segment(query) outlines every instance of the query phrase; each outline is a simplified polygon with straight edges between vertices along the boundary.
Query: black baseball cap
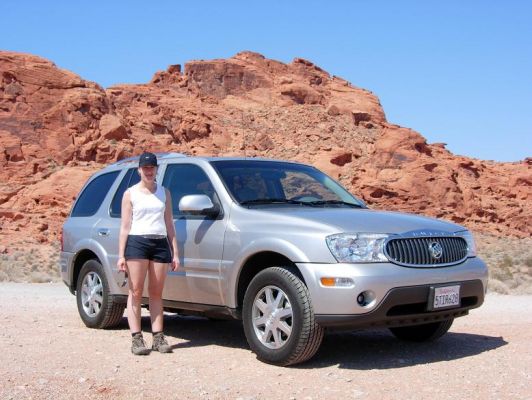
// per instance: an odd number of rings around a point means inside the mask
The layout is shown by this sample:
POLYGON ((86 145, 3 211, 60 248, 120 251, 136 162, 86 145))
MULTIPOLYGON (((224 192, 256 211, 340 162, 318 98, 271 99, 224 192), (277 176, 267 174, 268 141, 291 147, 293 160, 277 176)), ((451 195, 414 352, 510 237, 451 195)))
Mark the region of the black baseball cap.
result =
POLYGON ((155 154, 148 152, 144 152, 144 153, 140 155, 139 162, 139 167, 148 166, 157 166, 158 164, 157 162, 157 158, 155 154))

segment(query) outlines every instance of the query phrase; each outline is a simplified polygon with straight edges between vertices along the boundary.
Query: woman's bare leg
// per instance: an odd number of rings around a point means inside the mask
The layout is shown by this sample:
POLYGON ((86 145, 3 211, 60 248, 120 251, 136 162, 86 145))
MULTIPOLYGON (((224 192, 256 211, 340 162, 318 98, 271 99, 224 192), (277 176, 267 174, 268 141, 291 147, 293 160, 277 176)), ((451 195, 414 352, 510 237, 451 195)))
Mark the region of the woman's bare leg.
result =
POLYGON ((150 261, 149 272, 149 306, 152 328, 152 332, 161 332, 163 329, 163 317, 162 294, 167 273, 169 269, 169 263, 161 263, 150 261))
POLYGON ((131 260, 127 260, 127 266, 129 278, 129 292, 127 304, 127 317, 131 333, 141 332, 141 306, 142 294, 147 271, 148 270, 149 260, 133 259, 131 260))

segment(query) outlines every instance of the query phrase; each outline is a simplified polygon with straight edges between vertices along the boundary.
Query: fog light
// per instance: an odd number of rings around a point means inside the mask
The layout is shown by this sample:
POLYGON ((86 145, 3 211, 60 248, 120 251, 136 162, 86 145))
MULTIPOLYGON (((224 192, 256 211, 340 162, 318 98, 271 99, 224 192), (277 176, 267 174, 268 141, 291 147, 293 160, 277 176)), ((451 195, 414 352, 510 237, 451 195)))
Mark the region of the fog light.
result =
POLYGON ((352 287, 354 286, 354 282, 351 278, 341 277, 323 277, 319 279, 321 280, 320 281, 323 286, 330 287, 352 287))
POLYGON ((370 290, 366 291, 360 292, 356 299, 359 306, 364 307, 370 307, 374 305, 375 303, 376 296, 374 292, 370 290))

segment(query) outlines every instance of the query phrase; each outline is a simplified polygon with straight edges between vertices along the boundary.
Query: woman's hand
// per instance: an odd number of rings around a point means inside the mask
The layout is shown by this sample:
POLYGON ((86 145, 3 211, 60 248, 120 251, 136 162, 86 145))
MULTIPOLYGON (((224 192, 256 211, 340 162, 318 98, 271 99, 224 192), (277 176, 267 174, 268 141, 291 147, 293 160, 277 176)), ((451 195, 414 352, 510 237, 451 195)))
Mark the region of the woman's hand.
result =
POLYGON ((172 271, 176 271, 179 267, 180 266, 180 262, 178 257, 173 257, 171 264, 171 267, 172 271))
POLYGON ((117 265, 119 271, 122 272, 126 272, 127 265, 126 261, 124 257, 120 257, 118 260, 117 265))

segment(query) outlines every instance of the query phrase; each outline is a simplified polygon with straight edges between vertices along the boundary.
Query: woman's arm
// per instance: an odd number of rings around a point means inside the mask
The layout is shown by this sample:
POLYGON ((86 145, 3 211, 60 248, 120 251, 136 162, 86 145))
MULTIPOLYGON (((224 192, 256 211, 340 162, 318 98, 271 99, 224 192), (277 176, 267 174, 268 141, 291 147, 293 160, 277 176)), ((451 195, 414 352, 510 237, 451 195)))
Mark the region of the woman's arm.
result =
POLYGON ((173 258, 171 267, 173 271, 177 270, 180 264, 179 259, 179 255, 176 234, 175 227, 173 219, 172 205, 172 201, 170 192, 165 187, 166 195, 165 220, 166 228, 169 241, 172 247, 173 253, 173 258))
POLYGON ((132 209, 129 190, 126 190, 124 194, 122 199, 121 218, 121 223, 119 237, 119 258, 117 264, 119 271, 126 271, 125 250, 128 235, 131 228, 132 213, 132 209))

